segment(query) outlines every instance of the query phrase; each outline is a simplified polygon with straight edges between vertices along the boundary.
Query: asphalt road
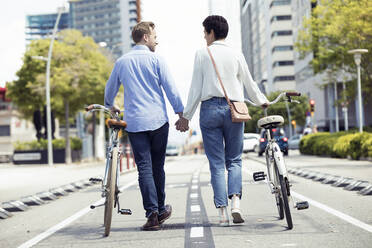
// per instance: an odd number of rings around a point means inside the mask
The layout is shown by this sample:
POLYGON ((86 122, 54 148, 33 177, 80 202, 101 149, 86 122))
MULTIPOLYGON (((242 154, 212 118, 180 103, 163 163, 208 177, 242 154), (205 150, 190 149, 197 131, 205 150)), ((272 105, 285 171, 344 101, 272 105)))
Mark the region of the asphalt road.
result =
MULTIPOLYGON (((226 227, 218 227, 218 214, 213 203, 213 192, 209 183, 210 177, 207 159, 203 155, 168 158, 166 165, 167 184, 166 188, 167 200, 173 207, 172 217, 164 223, 161 230, 156 232, 143 232, 140 228, 145 222, 144 212, 137 182, 137 173, 133 172, 123 175, 120 182, 124 190, 120 197, 121 208, 129 208, 134 212, 130 217, 114 213, 110 237, 103 237, 103 208, 91 210, 87 207, 100 199, 99 186, 93 186, 68 195, 44 205, 31 207, 27 212, 15 212, 12 218, 0 220, 0 247, 28 247, 32 245, 36 247, 163 247, 320 247, 372 247, 372 196, 365 196, 297 176, 289 175, 293 185, 291 189, 295 200, 304 199, 310 201, 310 208, 301 211, 292 208, 293 230, 287 230, 285 220, 278 220, 274 198, 265 182, 253 182, 251 173, 265 169, 256 155, 250 154, 243 160, 243 188, 242 209, 245 220, 245 224, 226 227)), ((301 161, 306 157, 296 156, 286 158, 289 167, 307 165, 301 161)), ((330 160, 319 158, 314 158, 319 168, 326 167, 330 160)), ((314 164, 309 157, 305 158, 309 166, 314 164)), ((372 172, 368 168, 368 161, 363 169, 372 172)), ((344 173, 342 169, 334 172, 344 173)))

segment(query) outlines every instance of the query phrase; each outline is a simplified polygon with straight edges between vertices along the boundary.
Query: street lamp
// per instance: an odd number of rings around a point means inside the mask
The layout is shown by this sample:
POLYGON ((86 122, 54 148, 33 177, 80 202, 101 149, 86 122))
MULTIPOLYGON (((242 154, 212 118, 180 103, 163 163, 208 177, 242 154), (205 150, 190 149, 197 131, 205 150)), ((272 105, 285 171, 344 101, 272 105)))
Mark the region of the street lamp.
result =
POLYGON ((357 69, 358 81, 357 79, 358 85, 358 97, 359 115, 359 132, 363 132, 362 112, 362 103, 361 86, 360 67, 361 60, 361 56, 363 53, 367 53, 369 51, 366 49, 354 49, 348 51, 349 54, 353 54, 355 63, 357 65, 357 69))
POLYGON ((48 56, 47 58, 40 56, 32 56, 33 59, 37 59, 47 61, 46 72, 46 104, 47 126, 47 132, 48 152, 48 165, 51 166, 53 165, 53 153, 52 140, 51 119, 50 94, 50 67, 53 48, 53 44, 55 39, 58 28, 59 21, 62 14, 65 10, 64 6, 57 9, 57 17, 52 34, 52 35, 49 47, 48 56))

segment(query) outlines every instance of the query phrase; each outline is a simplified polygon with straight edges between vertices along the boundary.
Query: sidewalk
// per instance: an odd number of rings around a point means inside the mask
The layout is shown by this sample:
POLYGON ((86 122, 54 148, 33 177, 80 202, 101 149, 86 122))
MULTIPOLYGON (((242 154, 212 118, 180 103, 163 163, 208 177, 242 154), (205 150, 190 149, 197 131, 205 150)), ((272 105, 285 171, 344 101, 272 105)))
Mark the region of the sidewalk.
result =
MULTIPOLYGON (((28 165, 0 164, 0 203, 1 203, 13 200, 18 200, 25 196, 31 195, 75 182, 88 179, 92 177, 103 177, 105 165, 105 161, 93 161, 95 162, 75 163, 67 165, 65 164, 56 164, 50 167, 46 164, 42 165, 28 165)), ((123 171, 126 170, 126 165, 123 164, 123 171)))
MULTIPOLYGON (((301 169, 305 169, 316 172, 327 173, 332 175, 339 176, 347 178, 352 178, 356 180, 368 181, 368 182, 372 183, 372 162, 368 161, 351 160, 347 159, 334 158, 324 157, 305 155, 301 155, 298 150, 289 150, 289 156, 284 157, 288 169, 296 168, 301 169)), ((248 158, 259 161, 265 163, 265 156, 258 157, 256 153, 248 153, 248 158)))

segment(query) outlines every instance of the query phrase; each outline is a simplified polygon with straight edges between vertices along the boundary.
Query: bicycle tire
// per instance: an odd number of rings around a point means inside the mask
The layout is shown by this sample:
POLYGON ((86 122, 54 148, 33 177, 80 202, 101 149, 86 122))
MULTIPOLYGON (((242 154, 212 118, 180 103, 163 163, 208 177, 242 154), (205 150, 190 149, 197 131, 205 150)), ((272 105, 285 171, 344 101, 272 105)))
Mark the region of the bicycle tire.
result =
POLYGON ((114 147, 112 152, 112 156, 109 169, 108 171, 106 189, 106 194, 104 214, 104 216, 105 236, 109 236, 111 228, 112 216, 114 205, 115 192, 117 167, 118 152, 118 148, 114 147))
MULTIPOLYGON (((285 217, 284 216, 283 199, 280 192, 276 192, 275 195, 277 207, 279 215, 279 219, 281 220, 285 217)), ((279 185, 280 184, 279 173, 278 168, 275 162, 274 163, 275 168, 274 170, 275 184, 275 185, 279 185)))
POLYGON ((279 175, 280 185, 282 198, 283 200, 283 205, 286 219, 288 227, 288 229, 292 229, 293 228, 293 224, 291 214, 288 200, 288 196, 287 185, 282 175, 279 175))

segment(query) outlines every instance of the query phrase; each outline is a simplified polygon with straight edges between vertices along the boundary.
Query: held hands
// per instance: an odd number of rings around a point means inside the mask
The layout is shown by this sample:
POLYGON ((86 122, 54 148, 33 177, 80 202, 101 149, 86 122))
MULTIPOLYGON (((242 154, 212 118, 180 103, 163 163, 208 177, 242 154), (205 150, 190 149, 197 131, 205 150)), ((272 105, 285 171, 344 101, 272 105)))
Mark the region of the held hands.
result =
POLYGON ((189 128, 189 120, 186 119, 182 117, 182 113, 178 113, 180 118, 179 119, 175 124, 177 130, 181 131, 182 132, 186 132, 189 128))

